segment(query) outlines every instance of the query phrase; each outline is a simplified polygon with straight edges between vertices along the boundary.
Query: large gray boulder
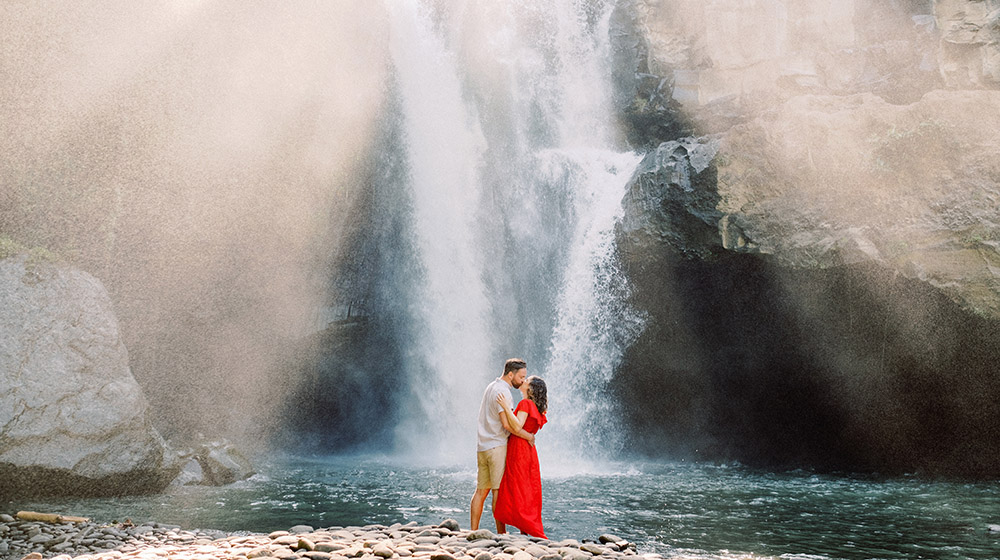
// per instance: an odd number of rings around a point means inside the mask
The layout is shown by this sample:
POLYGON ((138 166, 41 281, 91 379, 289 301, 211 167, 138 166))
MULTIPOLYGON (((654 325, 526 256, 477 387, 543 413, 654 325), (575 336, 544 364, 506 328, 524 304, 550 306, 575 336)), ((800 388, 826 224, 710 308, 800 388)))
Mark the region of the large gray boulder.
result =
POLYGON ((145 398, 130 369, 127 354, 107 292, 98 280, 82 271, 21 255, 0 260, 0 495, 38 495, 55 494, 98 495, 151 492, 161 489, 177 471, 164 465, 169 455, 164 441, 150 423, 145 398))

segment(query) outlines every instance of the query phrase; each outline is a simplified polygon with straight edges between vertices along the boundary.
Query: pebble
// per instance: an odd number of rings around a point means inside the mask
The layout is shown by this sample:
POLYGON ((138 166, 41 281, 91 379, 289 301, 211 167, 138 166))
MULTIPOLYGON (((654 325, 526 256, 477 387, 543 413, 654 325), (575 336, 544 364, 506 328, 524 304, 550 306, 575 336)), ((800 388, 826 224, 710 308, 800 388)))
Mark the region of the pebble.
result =
MULTIPOLYGON (((307 525, 297 525, 288 529, 264 534, 231 534, 207 530, 182 530, 179 526, 156 523, 102 525, 97 523, 53 524, 20 521, 9 515, 0 514, 0 560, 319 560, 504 560, 598 560, 633 560, 636 555, 635 546, 614 535, 601 535, 598 539, 601 543, 568 539, 557 542, 515 534, 495 534, 489 530, 463 531, 456 520, 449 519, 435 526, 414 523, 316 529, 307 525)), ((647 554, 641 560, 660 560, 647 554)))
POLYGON ((484 529, 479 530, 470 532, 466 537, 467 540, 472 541, 484 539, 496 540, 496 536, 491 531, 484 529))
POLYGON ((315 551, 315 545, 309 538, 299 537, 297 543, 293 547, 294 550, 298 550, 315 551))
POLYGON ((524 552, 526 552, 535 558, 540 558, 544 556, 549 553, 549 549, 536 545, 530 545, 524 548, 524 552))
POLYGON ((513 560, 533 560, 534 557, 530 554, 522 550, 519 550, 513 554, 513 560))

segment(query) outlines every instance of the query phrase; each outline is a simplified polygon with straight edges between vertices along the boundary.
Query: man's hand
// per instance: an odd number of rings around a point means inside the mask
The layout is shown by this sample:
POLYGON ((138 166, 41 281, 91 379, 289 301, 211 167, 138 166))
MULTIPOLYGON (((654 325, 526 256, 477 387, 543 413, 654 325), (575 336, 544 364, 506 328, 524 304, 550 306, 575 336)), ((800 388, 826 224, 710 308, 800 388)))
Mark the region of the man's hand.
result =
POLYGON ((535 438, 534 434, 531 434, 526 432, 526 433, 529 437, 525 439, 529 442, 529 444, 532 446, 536 445, 535 444, 535 438))

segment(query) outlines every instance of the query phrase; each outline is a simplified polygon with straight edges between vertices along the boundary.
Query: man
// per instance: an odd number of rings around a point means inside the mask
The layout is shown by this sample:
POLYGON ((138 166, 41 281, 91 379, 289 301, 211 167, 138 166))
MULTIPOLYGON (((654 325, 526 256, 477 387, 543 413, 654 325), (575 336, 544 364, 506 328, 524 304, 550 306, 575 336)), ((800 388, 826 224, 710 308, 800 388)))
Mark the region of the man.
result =
MULTIPOLYGON (((526 363, 523 359, 512 358, 506 361, 502 376, 493 381, 485 390, 479 411, 477 459, 478 468, 477 488, 472 499, 470 519, 472 530, 478 530, 486 496, 492 492, 492 506, 495 510, 497 494, 504 473, 508 435, 513 431, 501 405, 496 401, 499 394, 509 400, 511 388, 519 388, 527 376, 526 363)), ((505 525, 497 521, 496 525, 498 535, 506 532, 505 525)), ((534 436, 525 432, 530 442, 533 443, 534 436)))

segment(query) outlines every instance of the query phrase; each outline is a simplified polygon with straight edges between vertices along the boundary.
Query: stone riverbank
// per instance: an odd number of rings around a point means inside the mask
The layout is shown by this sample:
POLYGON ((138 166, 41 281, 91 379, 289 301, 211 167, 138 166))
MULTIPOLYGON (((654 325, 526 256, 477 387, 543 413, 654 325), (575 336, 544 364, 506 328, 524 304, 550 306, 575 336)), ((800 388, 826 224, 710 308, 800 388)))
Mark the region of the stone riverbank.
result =
POLYGON ((333 527, 318 529, 304 525, 266 534, 184 530, 177 526, 154 523, 135 524, 131 523, 100 524, 91 522, 60 524, 24 521, 8 515, 0 515, 0 560, 39 560, 47 557, 56 560, 120 560, 131 559, 154 560, 168 557, 172 560, 248 560, 260 558, 282 560, 395 560, 625 560, 659 560, 658 554, 639 554, 634 544, 612 535, 601 535, 597 539, 580 541, 570 539, 553 541, 516 534, 495 534, 487 530, 462 530, 456 520, 446 520, 439 525, 420 525, 416 523, 354 527, 333 527))

